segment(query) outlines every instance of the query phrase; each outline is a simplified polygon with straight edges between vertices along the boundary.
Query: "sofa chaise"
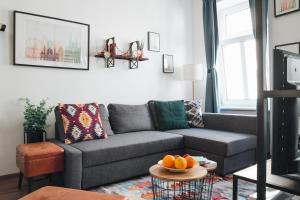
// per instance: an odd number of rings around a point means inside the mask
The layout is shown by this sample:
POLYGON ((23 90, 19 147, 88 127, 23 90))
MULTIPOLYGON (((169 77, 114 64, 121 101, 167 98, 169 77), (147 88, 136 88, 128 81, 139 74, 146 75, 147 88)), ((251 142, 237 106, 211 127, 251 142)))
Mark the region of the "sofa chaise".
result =
POLYGON ((55 125, 56 129, 56 138, 53 142, 65 149, 65 160, 64 185, 69 188, 84 189, 115 182, 147 174, 149 168, 159 160, 166 154, 183 154, 188 153, 192 155, 202 155, 218 163, 217 173, 221 175, 227 174, 255 163, 256 145, 256 116, 203 113, 203 117, 205 128, 195 128, 160 131, 156 130, 154 126, 154 116, 151 112, 151 103, 143 105, 133 106, 114 104, 108 105, 109 117, 105 105, 100 105, 100 114, 102 123, 108 134, 108 138, 95 140, 85 141, 67 145, 63 143, 62 136, 63 127, 58 108, 55 109, 56 121, 55 125))

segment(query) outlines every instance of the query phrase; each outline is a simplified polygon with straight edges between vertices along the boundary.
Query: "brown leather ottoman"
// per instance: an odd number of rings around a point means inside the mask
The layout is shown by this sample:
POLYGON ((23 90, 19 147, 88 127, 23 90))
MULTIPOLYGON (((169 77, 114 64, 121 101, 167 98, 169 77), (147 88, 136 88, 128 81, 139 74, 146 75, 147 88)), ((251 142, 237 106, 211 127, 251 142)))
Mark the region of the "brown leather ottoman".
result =
POLYGON ((25 144, 21 144, 17 146, 16 151, 16 162, 17 166, 20 170, 19 181, 18 185, 19 189, 21 188, 23 177, 27 178, 28 182, 28 191, 31 192, 32 182, 32 178, 36 176, 45 175, 57 172, 64 171, 64 149, 50 142, 39 142, 37 143, 25 144))
POLYGON ((20 199, 21 200, 126 200, 127 198, 125 197, 112 194, 108 194, 78 190, 66 188, 58 187, 46 186, 20 199))

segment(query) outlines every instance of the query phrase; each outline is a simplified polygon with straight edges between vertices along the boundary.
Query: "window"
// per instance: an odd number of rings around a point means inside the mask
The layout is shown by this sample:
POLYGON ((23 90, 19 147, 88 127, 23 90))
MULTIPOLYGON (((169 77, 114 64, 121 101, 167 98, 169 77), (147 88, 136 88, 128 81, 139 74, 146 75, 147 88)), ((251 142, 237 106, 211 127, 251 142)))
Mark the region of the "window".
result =
POLYGON ((255 109, 256 101, 256 92, 257 88, 256 73, 257 66, 256 65, 256 49, 250 10, 248 0, 222 0, 217 2, 218 15, 219 39, 220 43, 218 60, 219 84, 221 100, 221 109, 227 109, 225 108, 234 109, 236 108, 241 109, 255 109))

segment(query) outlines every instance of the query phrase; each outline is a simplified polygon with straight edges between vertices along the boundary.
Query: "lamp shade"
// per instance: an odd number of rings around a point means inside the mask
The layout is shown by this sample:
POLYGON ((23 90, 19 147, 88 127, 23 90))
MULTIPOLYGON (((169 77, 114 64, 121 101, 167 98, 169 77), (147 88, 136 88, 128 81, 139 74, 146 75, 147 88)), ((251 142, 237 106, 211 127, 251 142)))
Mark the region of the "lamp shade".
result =
POLYGON ((186 64, 188 65, 184 65, 183 70, 183 79, 186 80, 203 80, 203 76, 204 74, 203 69, 203 65, 201 64, 186 64))

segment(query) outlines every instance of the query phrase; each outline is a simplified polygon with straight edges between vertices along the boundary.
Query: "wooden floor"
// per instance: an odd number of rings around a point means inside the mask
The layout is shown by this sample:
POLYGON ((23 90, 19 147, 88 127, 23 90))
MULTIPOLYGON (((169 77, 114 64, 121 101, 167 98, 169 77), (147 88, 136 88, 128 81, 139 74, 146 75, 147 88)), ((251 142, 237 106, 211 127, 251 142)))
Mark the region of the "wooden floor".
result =
MULTIPOLYGON (((0 180, 0 200, 15 200, 20 198, 27 194, 27 184, 26 180, 23 180, 22 189, 20 190, 19 191, 17 187, 18 181, 18 175, 8 175, 10 176, 1 177, 0 180)), ((44 178, 39 180, 34 181, 33 186, 33 190, 35 190, 39 188, 44 186, 49 185, 49 180, 44 178)))

